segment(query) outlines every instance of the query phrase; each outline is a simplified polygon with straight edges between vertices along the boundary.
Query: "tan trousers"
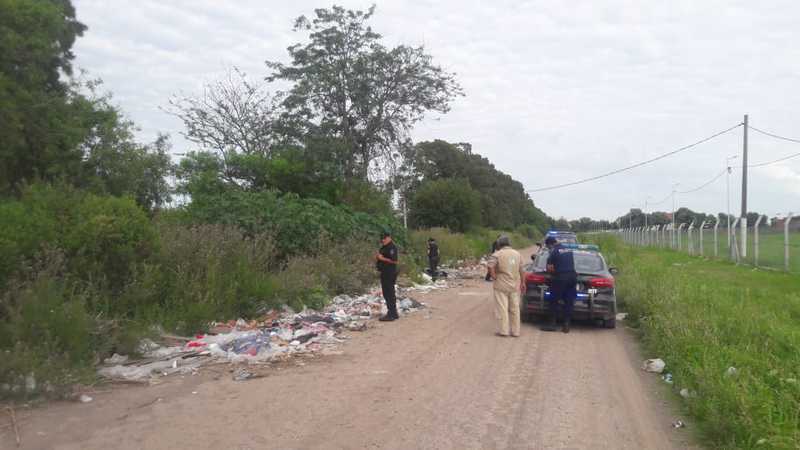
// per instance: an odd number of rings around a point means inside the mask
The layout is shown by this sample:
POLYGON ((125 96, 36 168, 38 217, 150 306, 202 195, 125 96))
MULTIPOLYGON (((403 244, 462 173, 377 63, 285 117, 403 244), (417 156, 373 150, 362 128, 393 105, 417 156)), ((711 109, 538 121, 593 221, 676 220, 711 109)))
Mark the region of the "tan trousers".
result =
POLYGON ((495 303, 495 313, 498 323, 498 333, 502 335, 508 335, 509 333, 514 336, 519 336, 520 332, 520 292, 515 290, 514 292, 504 292, 497 290, 493 290, 495 303))

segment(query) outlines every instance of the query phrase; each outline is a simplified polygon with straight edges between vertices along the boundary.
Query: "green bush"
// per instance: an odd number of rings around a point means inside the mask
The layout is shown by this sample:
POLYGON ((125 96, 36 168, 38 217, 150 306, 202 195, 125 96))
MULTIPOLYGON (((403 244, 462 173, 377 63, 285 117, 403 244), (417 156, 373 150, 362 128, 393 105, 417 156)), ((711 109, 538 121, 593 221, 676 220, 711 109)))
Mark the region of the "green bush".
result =
POLYGON ((332 295, 358 293, 377 282, 374 255, 376 248, 367 241, 349 240, 342 242, 325 241, 317 255, 295 257, 289 260, 284 269, 277 276, 280 286, 280 300, 297 309, 307 306, 314 308, 322 307, 332 295))
POLYGON ((222 225, 201 225, 189 227, 168 223, 157 226, 162 243, 158 252, 148 263, 139 267, 132 280, 118 298, 121 310, 127 311, 130 317, 137 317, 148 322, 155 322, 180 332, 191 333, 204 329, 211 320, 225 320, 254 315, 259 308, 275 306, 277 283, 271 270, 278 266, 275 256, 274 241, 269 234, 246 235, 238 227, 222 225))
POLYGON ((0 268, 0 290, 12 275, 22 267, 26 260, 32 258, 45 243, 57 243, 72 216, 70 212, 76 202, 80 201, 80 197, 72 189, 65 187, 54 188, 46 185, 33 185, 25 188, 20 199, 7 199, 0 202, 0 268))
POLYGON ((119 291, 128 280, 138 264, 142 263, 157 249, 157 237, 153 227, 144 211, 131 198, 103 197, 88 195, 78 204, 73 212, 73 224, 65 233, 61 244, 70 257, 69 261, 72 272, 80 275, 83 279, 103 283, 115 292, 119 291))
POLYGON ((282 195, 276 192, 242 192, 232 191, 219 194, 195 197, 187 209, 188 219, 195 223, 215 223, 236 225, 250 233, 269 233, 274 236, 277 252, 280 258, 316 253, 326 238, 339 240, 376 238, 382 230, 400 230, 400 226, 393 218, 373 216, 365 213, 353 212, 346 207, 334 206, 322 200, 300 198, 294 194, 282 195))
POLYGON ((92 293, 62 276, 65 268, 63 255, 57 251, 49 250, 40 254, 41 258, 31 269, 23 272, 9 283, 9 287, 0 299, 0 350, 4 354, 0 361, 0 381, 8 385, 7 389, 0 390, 0 397, 27 397, 54 389, 86 378, 94 361, 94 350, 100 343, 100 337, 94 334, 94 320, 86 306, 92 293))

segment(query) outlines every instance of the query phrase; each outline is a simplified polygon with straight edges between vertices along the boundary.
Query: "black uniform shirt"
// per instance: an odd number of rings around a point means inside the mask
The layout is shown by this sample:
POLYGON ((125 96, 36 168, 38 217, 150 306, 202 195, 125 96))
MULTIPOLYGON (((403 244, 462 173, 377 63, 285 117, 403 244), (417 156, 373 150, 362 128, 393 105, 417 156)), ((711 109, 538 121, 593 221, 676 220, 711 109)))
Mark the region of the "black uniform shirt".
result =
POLYGON ((428 245, 428 254, 429 258, 438 258, 439 256, 439 252, 438 245, 434 242, 430 242, 428 245))
MULTIPOLYGON (((382 256, 393 261, 398 262, 398 250, 393 241, 387 244, 382 246, 379 252, 382 256)), ((383 261, 378 261, 377 266, 378 270, 380 270, 382 274, 390 274, 395 273, 397 268, 397 264, 390 264, 383 261)))
POLYGON ((552 264, 555 269, 554 277, 564 279, 576 277, 574 262, 574 257, 572 249, 566 248, 559 243, 550 250, 547 262, 547 264, 552 264))

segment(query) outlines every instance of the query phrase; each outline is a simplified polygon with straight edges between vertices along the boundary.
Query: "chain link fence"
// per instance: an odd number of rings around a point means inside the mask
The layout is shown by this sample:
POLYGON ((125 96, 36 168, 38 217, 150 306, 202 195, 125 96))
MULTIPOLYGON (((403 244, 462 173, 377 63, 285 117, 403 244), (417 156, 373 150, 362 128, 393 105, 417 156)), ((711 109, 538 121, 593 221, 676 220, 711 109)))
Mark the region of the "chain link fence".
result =
POLYGON ((625 242, 633 245, 673 249, 694 255, 712 258, 727 259, 740 264, 789 272, 800 273, 800 217, 795 217, 790 212, 785 217, 769 222, 766 216, 762 216, 754 223, 744 225, 741 219, 732 220, 730 229, 717 223, 687 223, 659 225, 620 229, 616 231, 625 242))

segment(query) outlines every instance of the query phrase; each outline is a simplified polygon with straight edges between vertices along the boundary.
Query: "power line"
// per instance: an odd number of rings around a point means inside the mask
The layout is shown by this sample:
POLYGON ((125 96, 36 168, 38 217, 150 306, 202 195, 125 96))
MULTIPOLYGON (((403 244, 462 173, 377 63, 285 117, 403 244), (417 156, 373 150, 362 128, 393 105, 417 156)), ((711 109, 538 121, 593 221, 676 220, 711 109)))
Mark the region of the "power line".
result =
POLYGON ((791 155, 790 155, 779 159, 767 162, 749 165, 748 166, 749 168, 760 167, 769 165, 784 161, 790 159, 800 156, 800 153, 796 153, 791 155))
POLYGON ((759 129, 748 125, 748 129, 750 129, 759 133, 778 139, 797 143, 800 143, 800 140, 786 137, 765 131, 759 129))
POLYGON ((685 191, 676 191, 676 193, 682 194, 686 194, 695 192, 700 190, 708 186, 717 180, 727 172, 727 168, 709 180, 709 181, 696 188, 685 191))
POLYGON ((653 203, 648 202, 648 205, 653 206, 663 203, 668 200, 672 197, 672 193, 670 193, 663 199, 657 202, 651 202, 653 203))
POLYGON ((527 192, 539 192, 553 190, 576 185, 586 183, 624 172, 665 158, 684 151, 706 142, 742 126, 742 122, 731 127, 696 142, 663 154, 651 159, 637 163, 633 165, 618 169, 599 175, 567 183, 541 188, 527 190, 527 192))

